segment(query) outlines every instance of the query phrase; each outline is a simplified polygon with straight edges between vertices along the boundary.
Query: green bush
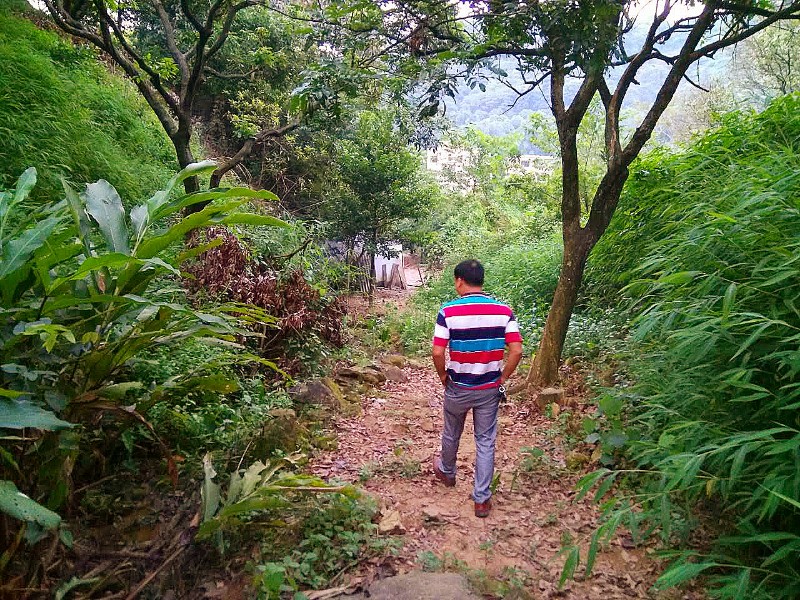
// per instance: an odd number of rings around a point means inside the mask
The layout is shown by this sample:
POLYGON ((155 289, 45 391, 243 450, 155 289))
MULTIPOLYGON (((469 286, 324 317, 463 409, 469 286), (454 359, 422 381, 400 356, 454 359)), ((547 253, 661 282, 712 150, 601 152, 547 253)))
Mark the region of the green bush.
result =
MULTIPOLYGON (((701 553, 692 549, 674 554, 672 566, 658 581, 663 588, 706 573, 715 598, 797 598, 800 592, 800 342, 800 94, 779 99, 762 114, 729 114, 719 129, 703 137, 685 152, 672 155, 661 152, 642 159, 611 228, 593 256, 592 276, 598 293, 614 294, 622 284, 634 318, 637 357, 628 363, 633 385, 611 389, 603 398, 616 427, 625 420, 626 459, 634 464, 644 512, 638 516, 621 505, 608 506, 610 523, 625 516, 643 530, 658 531, 665 542, 686 542, 698 507, 717 524, 711 549, 701 553)), ((611 482, 620 472, 599 472, 583 483, 611 482)))
MULTIPOLYGON (((11 480, 0 482, 0 511, 19 519, 29 542, 35 542, 60 523, 57 514, 15 509, 14 490, 18 487, 52 511, 61 507, 70 496, 69 484, 86 466, 96 476, 96 455, 102 455, 108 437, 106 423, 140 424, 153 431, 143 414, 155 405, 198 392, 228 393, 237 387, 219 372, 155 373, 146 384, 132 376, 136 361, 151 359, 156 348, 173 348, 190 339, 233 345, 247 333, 241 321, 257 319, 267 325, 273 318, 256 309, 241 305, 208 306, 203 312, 183 303, 180 290, 159 285, 167 275, 175 276, 192 251, 173 256, 169 249, 182 243, 187 232, 196 228, 241 223, 279 225, 275 219, 235 211, 245 202, 239 197, 267 197, 271 194, 238 188, 173 197, 171 191, 187 177, 209 172, 216 166, 211 162, 190 165, 150 198, 127 212, 117 191, 104 179, 86 186, 81 194, 64 184, 65 200, 42 203, 34 210, 27 207, 27 198, 36 185, 36 169, 27 168, 12 191, 0 191, 0 432, 0 477, 11 480), (209 203, 200 211, 181 217, 182 208, 202 201, 209 203), (95 452, 82 453, 82 442, 95 452)), ((173 476, 177 476, 172 456, 161 440, 157 440, 173 476)), ((7 527, 3 535, 15 534, 7 527)))
POLYGON ((37 168, 41 179, 32 196, 36 201, 45 201, 60 193, 62 176, 73 182, 94 181, 103 176, 116 187, 123 198, 142 198, 156 185, 165 184, 177 165, 172 147, 149 107, 141 98, 132 83, 107 71, 93 52, 51 32, 39 30, 33 23, 11 14, 7 8, 0 8, 0 102, 0 187, 10 187, 18 175, 31 164, 37 168))

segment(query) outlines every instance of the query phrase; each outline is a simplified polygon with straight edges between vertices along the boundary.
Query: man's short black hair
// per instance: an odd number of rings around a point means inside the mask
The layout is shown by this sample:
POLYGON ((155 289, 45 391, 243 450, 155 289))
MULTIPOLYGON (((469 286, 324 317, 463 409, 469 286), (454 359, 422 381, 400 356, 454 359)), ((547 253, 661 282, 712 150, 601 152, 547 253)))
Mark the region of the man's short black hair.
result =
POLYGON ((454 269, 454 277, 462 279, 468 284, 474 286, 483 286, 484 282, 484 269, 480 262, 474 259, 461 261, 454 269))

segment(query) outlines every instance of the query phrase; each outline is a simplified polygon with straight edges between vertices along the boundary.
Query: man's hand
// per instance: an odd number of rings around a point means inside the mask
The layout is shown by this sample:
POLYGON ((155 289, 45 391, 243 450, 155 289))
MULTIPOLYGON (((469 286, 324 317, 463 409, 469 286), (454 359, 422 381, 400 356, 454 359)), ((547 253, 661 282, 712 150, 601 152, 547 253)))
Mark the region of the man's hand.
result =
POLYGON ((432 354, 433 362, 442 383, 442 384, 446 386, 448 376, 446 370, 445 347, 436 345, 433 346, 432 354))

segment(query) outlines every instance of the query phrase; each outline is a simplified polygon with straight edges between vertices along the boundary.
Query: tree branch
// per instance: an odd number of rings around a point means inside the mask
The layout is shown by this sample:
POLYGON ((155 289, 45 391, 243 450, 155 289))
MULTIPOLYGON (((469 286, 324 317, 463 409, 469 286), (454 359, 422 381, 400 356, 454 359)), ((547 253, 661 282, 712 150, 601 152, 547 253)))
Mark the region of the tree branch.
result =
POLYGON ((297 128, 300 124, 300 120, 296 120, 281 127, 276 128, 264 129, 246 140, 235 155, 218 166, 210 178, 210 188, 218 187, 223 176, 242 162, 253 150, 256 145, 263 142, 268 139, 272 138, 281 137, 297 128))
POLYGON ((160 0, 152 0, 154 6, 157 12, 164 31, 167 48, 175 61, 179 69, 181 78, 181 96, 183 96, 188 84, 190 73, 190 69, 185 56, 179 49, 176 42, 174 29, 165 8, 160 0))

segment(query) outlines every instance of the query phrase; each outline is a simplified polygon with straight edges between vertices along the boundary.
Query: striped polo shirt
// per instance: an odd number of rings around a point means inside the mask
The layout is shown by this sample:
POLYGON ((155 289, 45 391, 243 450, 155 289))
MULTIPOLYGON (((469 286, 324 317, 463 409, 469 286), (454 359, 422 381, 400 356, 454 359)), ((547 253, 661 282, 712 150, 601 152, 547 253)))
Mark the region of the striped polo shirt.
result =
POLYGON ((501 374, 505 345, 522 341, 517 322, 512 311, 508 306, 484 293, 477 292, 467 294, 443 305, 438 314, 434 333, 433 344, 446 347, 449 343, 450 359, 447 370, 449 377, 456 385, 476 389, 498 387, 501 374))

